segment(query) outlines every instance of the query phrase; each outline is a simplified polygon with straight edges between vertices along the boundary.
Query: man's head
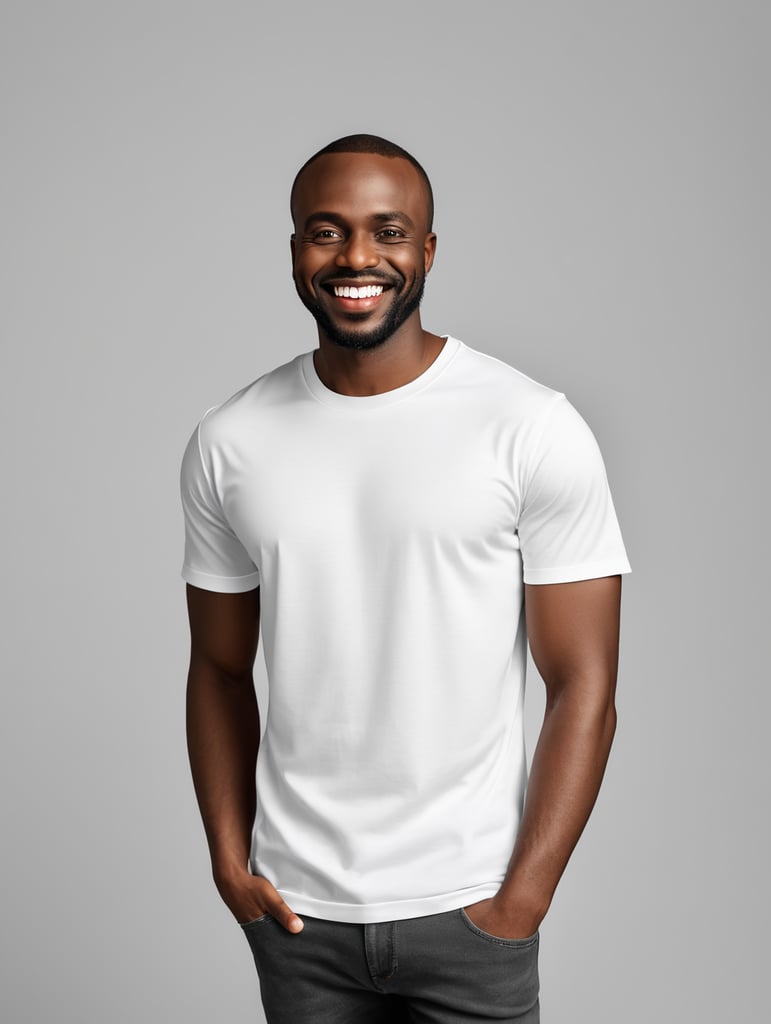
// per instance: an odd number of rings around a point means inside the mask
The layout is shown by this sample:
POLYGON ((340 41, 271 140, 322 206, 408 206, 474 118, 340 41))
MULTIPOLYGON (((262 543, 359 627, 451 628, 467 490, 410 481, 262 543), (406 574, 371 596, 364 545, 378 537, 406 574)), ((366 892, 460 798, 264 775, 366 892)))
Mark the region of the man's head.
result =
POLYGON ((376 136, 354 135, 335 141, 311 157, 299 171, 292 186, 291 209, 296 233, 292 236, 293 274, 298 296, 317 321, 321 334, 345 348, 366 349, 380 345, 412 319, 419 325, 418 313, 427 271, 433 260, 436 238, 432 231, 433 197, 430 182, 420 164, 402 148, 376 136))
POLYGON ((433 190, 429 179, 423 167, 409 152, 396 144, 378 136, 366 134, 355 134, 333 141, 310 157, 302 166, 295 177, 290 194, 290 209, 295 226, 295 197, 299 180, 307 169, 319 158, 328 154, 343 153, 356 153, 380 156, 390 159, 403 159, 412 164, 422 180, 426 194, 428 226, 426 230, 431 231, 433 226, 434 208, 433 190))

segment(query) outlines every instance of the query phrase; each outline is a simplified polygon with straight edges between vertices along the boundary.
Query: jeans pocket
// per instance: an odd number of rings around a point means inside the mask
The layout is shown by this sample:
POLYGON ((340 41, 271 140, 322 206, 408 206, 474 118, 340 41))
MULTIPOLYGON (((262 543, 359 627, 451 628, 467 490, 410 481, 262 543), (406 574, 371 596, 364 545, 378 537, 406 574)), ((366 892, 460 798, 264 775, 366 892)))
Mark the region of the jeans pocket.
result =
POLYGON ((273 918, 270 913, 265 913, 258 917, 243 923, 239 923, 242 929, 248 929, 261 924, 273 918))
POLYGON ((477 926, 470 918, 467 914, 464 908, 460 908, 459 913, 461 919, 465 926, 477 936, 491 943, 514 948, 525 949, 532 947, 537 947, 539 938, 539 933, 537 930, 533 935, 522 938, 508 938, 496 936, 486 932, 477 926))

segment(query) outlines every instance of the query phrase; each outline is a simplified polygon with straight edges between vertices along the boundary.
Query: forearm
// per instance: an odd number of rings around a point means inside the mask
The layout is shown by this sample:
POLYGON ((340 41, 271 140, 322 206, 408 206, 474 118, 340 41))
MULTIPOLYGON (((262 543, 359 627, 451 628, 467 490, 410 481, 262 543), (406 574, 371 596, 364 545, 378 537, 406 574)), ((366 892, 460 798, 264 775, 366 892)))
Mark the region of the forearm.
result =
POLYGON ((247 867, 256 804, 255 787, 255 771, 260 732, 258 708, 251 676, 235 678, 220 673, 209 665, 193 661, 188 675, 187 698, 187 735, 189 756, 195 790, 209 846, 215 878, 223 878, 232 872, 244 871, 247 867))
POLYGON ((499 894, 501 901, 514 913, 529 915, 535 928, 547 911, 560 878, 589 817, 600 787, 615 731, 616 716, 612 698, 607 696, 613 689, 575 683, 566 688, 548 705, 532 764, 523 817, 507 873, 499 894))

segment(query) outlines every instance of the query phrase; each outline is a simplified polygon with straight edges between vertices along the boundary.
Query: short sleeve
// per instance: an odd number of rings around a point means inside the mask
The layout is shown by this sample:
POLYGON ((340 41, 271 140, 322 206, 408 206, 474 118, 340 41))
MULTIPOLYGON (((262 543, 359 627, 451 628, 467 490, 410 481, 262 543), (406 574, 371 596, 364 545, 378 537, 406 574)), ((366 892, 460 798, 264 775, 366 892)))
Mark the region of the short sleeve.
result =
POLYGON ((526 461, 522 484, 523 494, 518 529, 525 584, 543 584, 577 581, 624 573, 630 570, 599 447, 589 427, 565 397, 560 395, 548 409, 542 429, 536 436, 526 461))
POLYGON ((227 593, 240 593, 256 588, 259 584, 259 572, 245 549, 228 524, 219 501, 214 493, 206 474, 200 447, 200 422, 188 443, 181 463, 180 488, 185 530, 184 560, 181 575, 189 583, 202 589, 227 593))

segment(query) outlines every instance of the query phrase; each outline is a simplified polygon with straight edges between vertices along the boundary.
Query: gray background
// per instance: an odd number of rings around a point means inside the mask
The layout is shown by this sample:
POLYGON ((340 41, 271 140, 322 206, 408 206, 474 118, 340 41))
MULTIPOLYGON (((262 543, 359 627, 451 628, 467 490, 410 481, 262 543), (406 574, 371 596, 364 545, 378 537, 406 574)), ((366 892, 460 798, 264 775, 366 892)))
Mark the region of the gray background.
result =
MULTIPOLYGON (((214 891, 186 762, 182 713, 187 655, 178 470, 184 444, 203 411, 278 363, 315 346, 314 325, 296 299, 290 279, 287 190, 298 164, 331 138, 362 129, 390 137, 418 155, 435 182, 439 247, 423 310, 427 328, 454 334, 568 394, 600 439, 634 571, 625 584, 619 732, 601 798, 544 925, 541 966, 545 1023, 762 1020, 767 1014, 768 798, 761 744, 769 713, 766 643, 768 316, 761 288, 769 276, 768 6, 762 3, 612 2, 319 4, 281 8, 246 2, 6 2, 2 3, 2 509, 2 927, 0 1015, 4 1021, 142 1022, 262 1020, 248 946, 214 891)), ((543 701, 535 680, 529 710, 531 746, 543 701)))

